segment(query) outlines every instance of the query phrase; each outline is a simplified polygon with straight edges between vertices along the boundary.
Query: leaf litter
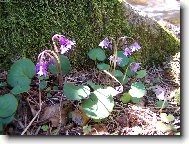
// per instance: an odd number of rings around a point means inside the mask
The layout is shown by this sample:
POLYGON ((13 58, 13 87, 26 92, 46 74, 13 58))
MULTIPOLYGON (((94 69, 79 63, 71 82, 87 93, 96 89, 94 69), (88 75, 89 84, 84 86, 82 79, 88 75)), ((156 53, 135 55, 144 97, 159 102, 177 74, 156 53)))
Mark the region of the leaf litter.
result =
MULTIPOLYGON (((105 120, 100 122, 95 122, 83 114, 82 109, 78 107, 81 103, 81 101, 68 101, 62 92, 58 90, 50 90, 52 97, 46 97, 46 95, 49 91, 42 91, 42 110, 38 118, 27 131, 26 135, 42 135, 46 134, 50 135, 57 134, 56 131, 61 124, 58 135, 84 135, 83 129, 86 125, 91 126, 91 131, 89 131, 88 135, 170 135, 179 134, 180 130, 180 108, 175 101, 174 97, 167 99, 169 106, 165 108, 164 107, 162 112, 167 114, 169 117, 167 121, 162 119, 159 113, 159 108, 155 105, 158 100, 157 93, 153 92, 153 87, 160 87, 165 89, 171 93, 180 87, 168 83, 162 80, 170 76, 163 73, 161 68, 153 67, 147 70, 147 75, 143 80, 145 83, 145 87, 147 87, 147 94, 141 99, 139 103, 135 104, 131 102, 126 104, 121 102, 121 95, 114 96, 115 105, 113 111, 109 117, 105 120), (47 132, 45 132, 39 128, 45 124, 49 127, 47 132), (62 97, 62 105, 60 108, 60 100, 62 97), (70 111, 72 113, 72 117, 70 119, 69 115, 70 111), (174 116, 174 120, 171 116, 170 115, 174 116)), ((36 84, 38 79, 34 79, 33 81, 31 90, 27 93, 23 93, 19 105, 17 113, 17 118, 10 124, 6 128, 6 134, 19 135, 27 125, 38 110, 38 89, 36 84)), ((106 83, 105 74, 95 69, 84 70, 80 70, 74 69, 71 73, 64 78, 65 82, 70 82, 76 85, 87 84, 87 81, 93 79, 91 80, 96 84, 108 85, 106 83)), ((128 84, 125 84, 123 88, 125 92, 129 90, 129 82, 137 81, 133 78, 129 78, 128 84)), ((50 76, 50 80, 49 83, 50 87, 53 87, 53 81, 55 80, 53 76, 50 76)), ((116 81, 113 81, 113 86, 116 87, 118 86, 116 81)), ((161 94, 161 98, 159 99, 163 98, 161 94)), ((108 79, 112 80, 111 78, 108 79)))

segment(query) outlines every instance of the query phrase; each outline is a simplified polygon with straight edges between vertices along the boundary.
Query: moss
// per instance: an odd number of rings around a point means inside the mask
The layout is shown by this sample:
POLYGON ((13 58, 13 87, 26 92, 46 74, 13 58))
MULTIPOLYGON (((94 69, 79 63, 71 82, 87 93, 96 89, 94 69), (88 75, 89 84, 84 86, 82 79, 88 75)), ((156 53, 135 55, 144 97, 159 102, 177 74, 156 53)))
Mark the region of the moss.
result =
POLYGON ((92 48, 96 47, 100 41, 108 35, 115 36, 121 35, 125 33, 129 34, 130 33, 127 27, 127 23, 124 22, 124 17, 119 17, 123 11, 122 5, 116 0, 110 2, 107 0, 90 0, 92 1, 84 0, 72 1, 62 0, 50 1, 52 0, 28 1, 26 2, 19 0, 15 1, 11 1, 5 2, 0 3, 1 12, 0 14, 2 19, 0 23, 0 27, 2 36, 0 42, 1 51, 0 56, 1 67, 3 66, 5 69, 5 65, 14 61, 24 56, 31 58, 35 62, 38 53, 43 50, 51 48, 50 41, 52 35, 56 33, 64 34, 66 36, 77 41, 77 45, 74 50, 70 56, 71 62, 76 66, 78 66, 86 64, 87 52, 92 48))
POLYGON ((144 27, 134 27, 130 23, 128 15, 124 16, 125 10, 124 6, 117 0, 108 1, 110 0, 75 0, 71 1, 63 0, 38 0, 24 2, 20 0, 14 1, 11 0, 6 2, 0 2, 0 14, 1 18, 0 25, 0 32, 2 35, 0 38, 0 68, 4 69, 10 65, 13 62, 23 56, 30 58, 35 62, 38 53, 43 50, 51 48, 51 36, 56 33, 62 34, 76 41, 77 45, 71 53, 70 55, 71 63, 75 66, 85 66, 89 64, 87 54, 90 49, 98 46, 99 42, 107 36, 119 37, 125 35, 135 37, 135 38, 140 37, 139 42, 143 50, 136 55, 137 60, 146 64, 155 61, 159 62, 169 53, 174 53, 180 43, 175 42, 175 39, 172 37, 161 28, 158 29, 163 32, 156 36, 155 36, 146 29, 144 33, 140 30, 144 27))

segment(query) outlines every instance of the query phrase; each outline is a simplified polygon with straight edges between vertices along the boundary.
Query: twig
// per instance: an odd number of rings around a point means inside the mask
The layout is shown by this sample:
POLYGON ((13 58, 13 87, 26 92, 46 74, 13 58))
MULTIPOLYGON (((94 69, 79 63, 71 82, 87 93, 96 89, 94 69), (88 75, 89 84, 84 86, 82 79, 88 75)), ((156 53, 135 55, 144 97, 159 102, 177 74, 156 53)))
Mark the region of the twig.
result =
POLYGON ((58 135, 61 127, 62 125, 62 97, 61 97, 59 111, 59 115, 60 113, 59 120, 59 126, 58 127, 55 135, 58 135))
POLYGON ((41 126, 39 126, 35 133, 36 136, 39 132, 41 128, 41 126))
MULTIPOLYGON (((41 92, 39 87, 39 110, 36 114, 34 118, 32 119, 28 125, 21 134, 22 135, 26 134, 25 133, 31 125, 33 122, 37 117, 41 111, 41 92)), ((40 84, 40 79, 39 82, 40 84)))

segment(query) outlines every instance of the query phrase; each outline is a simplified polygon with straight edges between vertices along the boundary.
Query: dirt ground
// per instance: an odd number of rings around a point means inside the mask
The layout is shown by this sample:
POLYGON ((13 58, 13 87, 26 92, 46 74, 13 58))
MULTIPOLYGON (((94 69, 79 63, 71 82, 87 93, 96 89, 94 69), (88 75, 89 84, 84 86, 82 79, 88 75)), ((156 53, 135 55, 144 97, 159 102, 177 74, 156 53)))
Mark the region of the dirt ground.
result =
MULTIPOLYGON (((146 94, 139 103, 131 103, 123 104, 120 98, 124 93, 120 94, 114 97, 115 105, 113 111, 108 118, 101 120, 92 120, 84 114, 80 106, 82 101, 71 101, 67 100, 62 91, 58 89, 53 88, 54 84, 57 83, 55 77, 49 75, 48 86, 49 88, 43 90, 39 93, 38 87, 38 81, 35 77, 32 82, 30 91, 17 96, 19 103, 15 118, 11 123, 6 126, 4 134, 11 135, 83 135, 180 135, 180 84, 174 82, 169 72, 162 68, 153 66, 155 67, 147 68, 147 76, 141 80, 145 85, 147 92, 146 94), (165 89, 169 94, 166 95, 168 106, 162 109, 155 104, 158 100, 154 91, 154 87, 160 87, 165 89), (173 114, 174 118, 171 122, 163 122, 159 113, 173 114), (39 113, 39 94, 42 96, 41 97, 42 108, 39 113), (37 115, 36 119, 33 122, 32 119, 37 115), (174 93, 174 95, 170 95, 170 93, 174 93), (70 112, 73 115, 70 117, 70 112)), ((73 69, 72 72, 64 77, 64 81, 73 83, 75 85, 84 85, 88 80, 92 80, 96 84, 107 85, 105 77, 105 73, 96 69, 82 70, 73 69)), ((124 92, 129 90, 131 82, 136 81, 134 78, 129 78, 128 83, 124 85, 124 92)), ((0 74, 0 82, 6 81, 7 72, 3 70, 0 74)), ((11 87, 7 86, 6 88, 0 88, 0 95, 8 93, 11 87)), ((114 81, 109 76, 109 80, 113 81, 113 87, 114 87, 118 84, 114 81)))

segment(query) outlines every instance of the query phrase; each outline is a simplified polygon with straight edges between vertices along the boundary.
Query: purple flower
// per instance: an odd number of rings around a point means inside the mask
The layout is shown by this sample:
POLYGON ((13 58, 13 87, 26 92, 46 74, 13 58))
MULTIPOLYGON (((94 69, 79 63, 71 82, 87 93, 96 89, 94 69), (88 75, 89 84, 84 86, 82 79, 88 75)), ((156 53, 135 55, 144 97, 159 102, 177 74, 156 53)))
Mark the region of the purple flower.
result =
POLYGON ((128 47, 133 51, 131 52, 137 51, 142 48, 140 46, 137 42, 134 42, 133 44, 128 47))
POLYGON ((130 50, 127 46, 124 51, 124 55, 127 56, 132 54, 132 50, 130 50))
POLYGON ((99 46, 103 48, 112 48, 112 43, 107 39, 109 38, 105 38, 104 40, 100 42, 99 46))
POLYGON ((140 63, 131 63, 130 67, 131 71, 136 72, 140 66, 140 63))
MULTIPOLYGON (((117 57, 116 61, 119 65, 122 61, 122 58, 121 57, 117 57)), ((110 61, 113 62, 115 61, 114 55, 113 57, 112 54, 109 58, 110 61)))
POLYGON ((41 63, 37 63, 36 67, 36 71, 37 75, 41 76, 44 75, 46 76, 47 74, 48 63, 46 62, 39 62, 41 63))
POLYGON ((60 53, 62 54, 66 53, 69 49, 71 49, 72 46, 76 44, 76 42, 74 41, 72 41, 68 39, 64 36, 59 34, 56 34, 52 37, 53 43, 56 38, 58 40, 60 45, 61 45, 60 48, 60 53))
POLYGON ((50 64, 54 65, 55 63, 55 62, 54 58, 50 58, 50 64))
POLYGON ((119 65, 122 61, 122 58, 118 57, 117 58, 117 62, 119 65))
POLYGON ((165 99, 165 95, 166 93, 165 89, 164 89, 160 86, 158 86, 152 90, 155 92, 156 96, 159 100, 164 100, 165 99))

